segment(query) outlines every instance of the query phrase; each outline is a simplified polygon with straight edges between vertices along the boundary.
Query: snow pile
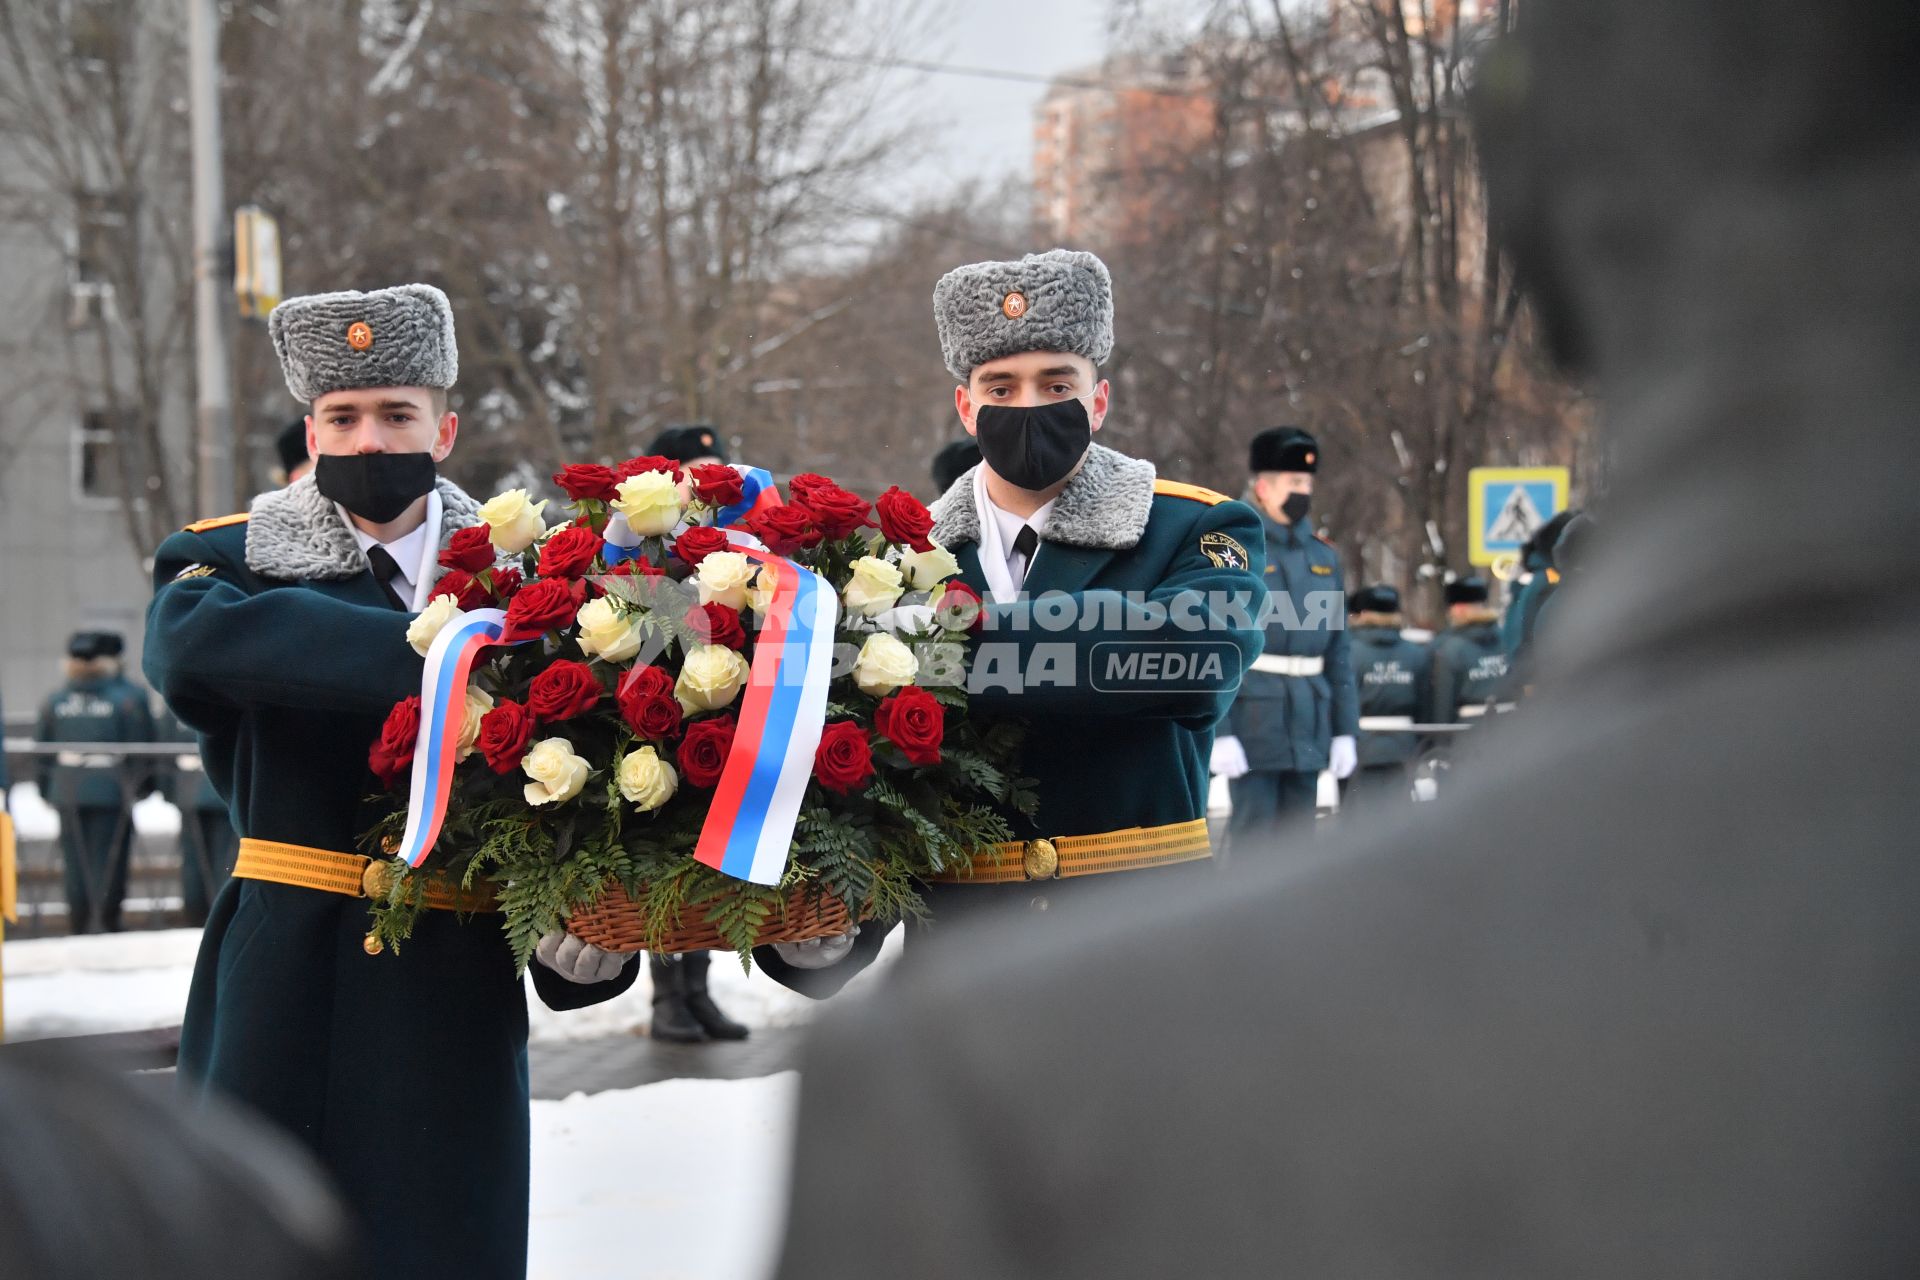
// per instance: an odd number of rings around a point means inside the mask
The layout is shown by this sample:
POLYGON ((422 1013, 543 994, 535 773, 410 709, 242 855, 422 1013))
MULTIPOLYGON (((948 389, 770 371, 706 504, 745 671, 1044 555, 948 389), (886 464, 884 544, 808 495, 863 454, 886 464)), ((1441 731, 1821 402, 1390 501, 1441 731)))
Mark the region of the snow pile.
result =
POLYGON ((682 1080, 532 1104, 532 1193, 528 1273, 530 1280, 575 1280, 579 1277, 622 1274, 661 1280, 754 1280, 769 1274, 784 1224, 787 1177, 799 1077, 791 1072, 743 1081, 682 1080))

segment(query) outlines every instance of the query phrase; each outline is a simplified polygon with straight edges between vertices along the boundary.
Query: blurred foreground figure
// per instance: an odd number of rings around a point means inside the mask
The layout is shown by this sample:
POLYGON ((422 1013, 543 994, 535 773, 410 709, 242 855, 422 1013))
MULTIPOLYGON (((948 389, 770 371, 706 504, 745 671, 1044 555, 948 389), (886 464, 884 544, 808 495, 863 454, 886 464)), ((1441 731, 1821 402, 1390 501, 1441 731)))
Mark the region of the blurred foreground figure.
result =
POLYGON ((1920 704, 1913 604, 1886 607, 1886 582, 1913 582, 1920 360, 1920 9, 1907 0, 1759 1, 1737 12, 1707 0, 1529 0, 1519 41, 1480 67, 1482 143, 1495 211, 1560 353, 1592 378, 1611 411, 1619 459, 1604 547, 1542 643, 1537 700, 1488 728, 1483 763, 1434 804, 1343 828, 1294 874, 1251 858, 1203 898, 1160 899, 1071 928, 999 938, 820 1021, 805 1079, 785 1277, 1525 1277, 1910 1277, 1920 1274, 1920 1115, 1913 1104, 1920 1036, 1920 861, 1914 855, 1909 707, 1920 704))
POLYGON ((251 1280, 343 1280, 359 1272, 348 1265, 346 1221, 312 1165, 290 1141, 221 1107, 190 1109, 172 1103, 171 1090, 155 1082, 142 1089, 132 1078, 107 1074, 65 1052, 38 1045, 0 1052, 0 1274, 44 1280, 98 1280, 105 1277, 183 1280, 244 1273, 251 1280))

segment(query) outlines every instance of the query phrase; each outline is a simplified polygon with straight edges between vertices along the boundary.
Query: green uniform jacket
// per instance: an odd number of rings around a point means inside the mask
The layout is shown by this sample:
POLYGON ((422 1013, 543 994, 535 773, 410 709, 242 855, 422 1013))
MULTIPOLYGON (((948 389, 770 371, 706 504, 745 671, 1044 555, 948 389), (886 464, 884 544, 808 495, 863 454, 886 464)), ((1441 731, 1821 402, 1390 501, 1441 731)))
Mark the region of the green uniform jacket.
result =
POLYGON ((1497 616, 1448 629, 1434 643, 1434 702, 1431 714, 1436 723, 1452 723, 1461 720, 1460 708, 1468 706, 1482 707, 1506 695, 1508 658, 1503 646, 1497 616))
MULTIPOLYGON (((1350 628, 1350 653, 1358 690, 1360 717, 1407 717, 1418 722, 1431 704, 1434 657, 1429 645, 1407 638, 1398 627, 1360 626, 1350 628)), ((1372 731, 1362 726, 1357 743, 1358 764, 1361 768, 1409 763, 1418 757, 1419 737, 1412 731, 1372 731)))
MULTIPOLYGON (((400 955, 367 956, 362 944, 370 923, 364 899, 236 878, 215 899, 200 951, 182 1033, 180 1072, 184 1086, 237 1098, 295 1134, 317 1153, 359 1221, 378 1276, 482 1278, 524 1276, 528 1210, 529 1094, 526 999, 497 916, 427 911, 400 955)), ((158 549, 145 652, 146 671, 179 720, 198 731, 205 768, 243 836, 351 852, 363 825, 362 800, 377 789, 366 756, 391 704, 417 691, 423 664, 403 639, 411 615, 391 608, 344 524, 307 479, 256 500, 252 521, 174 534, 158 549)), ((535 965, 531 972, 542 999, 557 1009, 596 1003, 631 985, 636 965, 610 984, 576 986, 535 965)), ((441 540, 475 518, 474 502, 443 480, 441 540)))
MULTIPOLYGON (((1010 817, 1021 838, 1090 834, 1204 818, 1212 737, 1262 639, 1257 622, 1263 598, 1259 517, 1246 505, 1191 486, 1156 483, 1153 466, 1095 444, 1083 468, 1057 499, 1024 580, 1021 601, 986 605, 968 683, 976 713, 1018 716, 1027 724, 1022 770, 1037 781, 1038 812, 1010 817)), ((1022 909, 1057 912, 1095 901, 1108 874, 1032 883, 926 885, 935 935, 967 915, 1022 909)), ((954 552, 964 581, 991 601, 980 566, 979 525, 969 470, 934 505, 934 539, 954 552)), ((884 933, 870 929, 862 932, 854 955, 827 970, 793 972, 767 947, 755 954, 763 970, 809 995, 831 994, 870 959, 884 933)), ((1182 880, 1209 872, 1206 863, 1125 873, 1164 878, 1173 893, 1182 880)))
MULTIPOLYGON (((41 709, 36 729, 37 741, 52 743, 146 743, 155 741, 155 727, 145 692, 120 675, 104 674, 75 680, 49 696, 41 709)), ((57 756, 40 756, 36 763, 37 780, 44 798, 57 809, 80 808, 118 809, 128 802, 121 776, 124 769, 135 796, 145 793, 152 766, 147 759, 101 759, 93 764, 61 763, 57 756)))
POLYGON ((1266 554, 1264 578, 1272 597, 1264 644, 1266 655, 1322 660, 1322 673, 1306 677, 1250 671, 1230 716, 1231 732, 1240 739, 1251 771, 1318 772, 1328 766, 1331 738, 1357 734, 1357 698, 1346 626, 1347 613, 1343 576, 1337 550, 1314 534, 1311 523, 1302 519, 1289 526, 1261 516, 1266 554))

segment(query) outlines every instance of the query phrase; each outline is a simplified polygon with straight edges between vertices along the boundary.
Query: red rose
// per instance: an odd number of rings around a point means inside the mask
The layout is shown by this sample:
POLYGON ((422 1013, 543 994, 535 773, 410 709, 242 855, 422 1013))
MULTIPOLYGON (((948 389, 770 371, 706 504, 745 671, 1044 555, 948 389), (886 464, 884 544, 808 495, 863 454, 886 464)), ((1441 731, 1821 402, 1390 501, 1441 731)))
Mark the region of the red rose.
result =
POLYGON ((678 466, 673 460, 659 456, 642 456, 626 460, 614 468, 616 483, 646 472, 663 472, 673 475, 677 481, 680 474, 678 466))
POLYGON ((734 717, 729 714, 697 721, 686 726, 685 734, 676 756, 683 779, 696 786, 711 787, 718 781, 732 746, 736 725, 734 717))
POLYGON ((700 501, 718 509, 729 507, 744 499, 744 480, 740 473, 730 466, 714 464, 704 464, 690 469, 694 494, 700 501))
POLYGON ((940 747, 944 736, 944 706, 930 693, 920 687, 908 686, 881 701, 875 713, 875 724, 880 733, 899 747, 910 762, 917 765, 935 765, 941 761, 940 747))
POLYGON ((500 643, 510 645, 571 624, 584 598, 584 587, 580 582, 560 579, 541 579, 521 588, 513 597, 507 611, 500 643))
POLYGON ((486 607, 491 604, 491 596, 473 575, 463 570, 453 569, 442 575, 433 586, 433 596, 446 594, 455 596, 458 607, 463 610, 470 610, 486 607))
POLYGON ((957 579, 949 579, 944 585, 935 614, 936 619, 944 628, 977 631, 981 628, 983 603, 978 593, 969 585, 957 579))
POLYGON ((737 651, 745 649, 746 637, 739 612, 734 608, 715 602, 691 607, 684 619, 703 643, 721 645, 737 651))
POLYGON ((507 774, 517 768, 529 747, 536 722, 526 707, 510 700, 501 700, 481 718, 477 746, 495 774, 507 774))
POLYGON ((717 529, 706 526, 691 526, 673 544, 674 554, 690 567, 697 567, 705 556, 729 549, 732 544, 724 533, 717 529))
POLYGON ((825 726, 816 755, 814 775, 829 790, 844 795, 865 784, 873 775, 872 755, 866 732, 857 722, 841 721, 825 726))
POLYGON ((917 499, 895 486, 888 489, 877 501, 876 508, 883 537, 889 542, 909 545, 916 553, 931 550, 929 535, 933 522, 930 513, 917 499))
POLYGON ((821 531, 814 526, 810 511, 795 503, 770 508, 746 518, 745 523, 749 531, 761 540, 775 555, 788 556, 800 550, 817 546, 821 539, 821 531))
POLYGON ((571 525, 554 532, 543 544, 537 567, 537 574, 544 578, 576 578, 587 572, 601 549, 604 540, 589 528, 571 525))
POLYGON ((682 720, 681 708, 673 696, 674 676, 660 667, 648 665, 635 668, 631 674, 622 680, 617 690, 616 699, 623 718, 639 737, 663 742, 678 733, 682 720))
POLYGON ((808 495, 814 490, 821 487, 838 488, 837 483, 826 477, 813 473, 800 473, 791 478, 787 484, 791 500, 805 504, 808 500, 808 495))
POLYGON ((527 707, 539 721, 551 723, 572 718, 590 709, 599 699, 603 691, 591 668, 584 663, 567 660, 558 660, 534 677, 530 685, 527 700, 527 707))
POLYGON ((492 593, 494 601, 498 603, 508 603, 520 589, 523 581, 523 576, 519 568, 508 566, 495 568, 491 573, 492 593))
POLYGON ((410 769, 420 729, 421 699, 416 695, 395 704, 384 722, 379 737, 369 751, 369 766, 385 787, 390 787, 410 769))
POLYGON ((814 522, 828 539, 841 539, 872 523, 868 516, 871 506, 869 502, 855 494, 830 483, 811 488, 806 494, 803 505, 812 514, 814 522))
POLYGON ((496 550, 490 540, 488 526, 484 524, 458 530, 449 540, 447 547, 440 552, 438 563, 445 567, 477 573, 492 566, 496 558, 496 550))
POLYGON ((598 464, 576 464, 567 466, 552 476, 553 482, 574 500, 594 500, 607 501, 615 498, 618 481, 612 468, 598 464))

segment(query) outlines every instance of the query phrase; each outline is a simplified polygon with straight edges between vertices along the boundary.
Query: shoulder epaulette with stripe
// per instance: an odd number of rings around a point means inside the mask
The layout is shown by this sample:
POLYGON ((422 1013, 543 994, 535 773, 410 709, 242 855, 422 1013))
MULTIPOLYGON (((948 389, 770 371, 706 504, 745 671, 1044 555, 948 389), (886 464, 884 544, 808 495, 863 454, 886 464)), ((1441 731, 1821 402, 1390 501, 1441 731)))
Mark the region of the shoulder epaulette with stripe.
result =
POLYGON ((247 521, 251 515, 248 511, 224 516, 199 520, 184 527, 186 532, 199 533, 247 521))
POLYGON ((1324 533, 1316 531, 1314 537, 1324 544, 1337 550, 1337 545, 1328 537, 1324 533))
POLYGON ((1185 498, 1210 505, 1214 505, 1231 500, 1227 495, 1199 486, 1181 482, 1157 478, 1154 483, 1155 494, 1185 498))

